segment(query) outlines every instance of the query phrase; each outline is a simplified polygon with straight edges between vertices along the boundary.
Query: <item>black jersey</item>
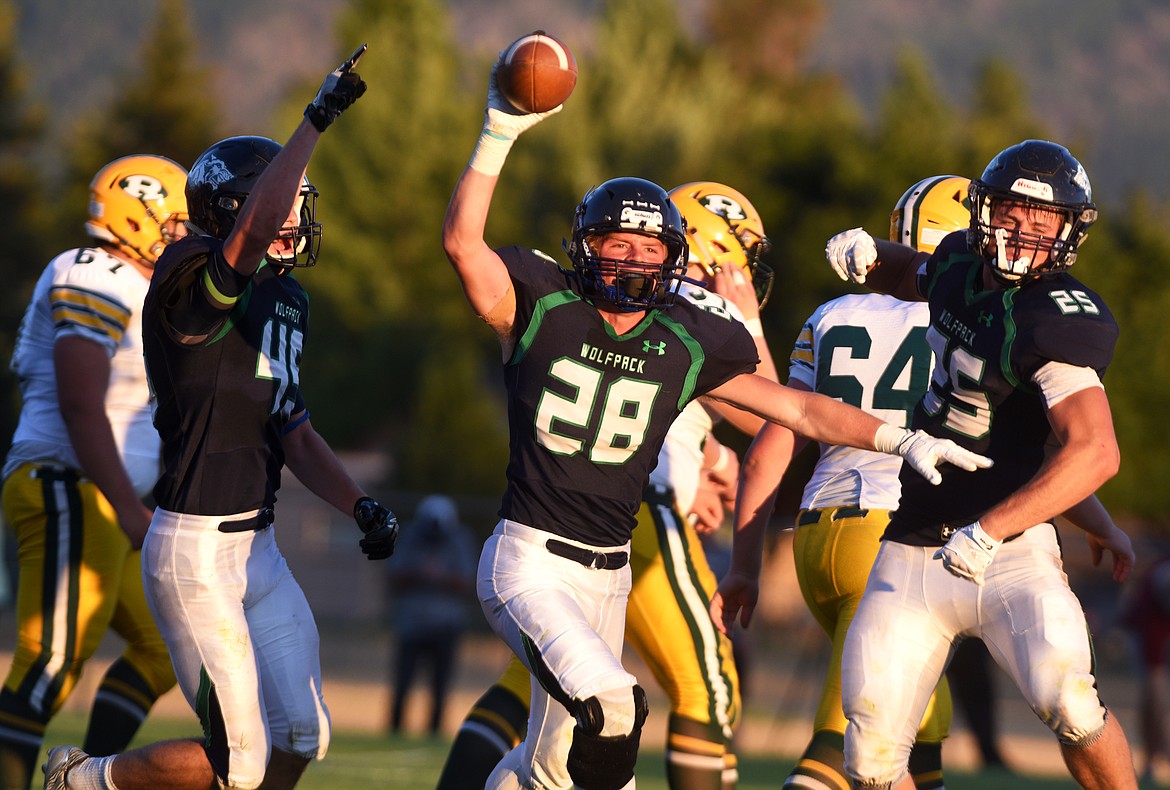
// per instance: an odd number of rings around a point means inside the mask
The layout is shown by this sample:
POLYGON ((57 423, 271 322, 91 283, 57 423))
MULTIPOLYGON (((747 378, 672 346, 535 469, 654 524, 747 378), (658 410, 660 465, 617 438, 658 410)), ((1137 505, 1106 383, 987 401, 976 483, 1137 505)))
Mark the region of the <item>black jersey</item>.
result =
POLYGON ((206 237, 188 237, 168 247, 161 256, 143 308, 144 346, 147 375, 158 400, 154 421, 162 439, 164 471, 154 490, 159 506, 177 512, 200 515, 232 514, 274 505, 284 463, 283 432, 290 416, 305 409, 299 386, 299 366, 307 330, 308 298, 301 285, 290 275, 280 275, 264 263, 250 279, 236 276, 222 256, 222 242, 206 237), (231 309, 218 309, 207 296, 209 278, 223 292, 235 277, 240 292, 231 309))
POLYGON ((1041 396, 1031 377, 1050 361, 1091 368, 1102 377, 1111 359, 1119 330, 1103 299, 1066 272, 1046 275, 1016 287, 988 290, 982 287, 983 262, 968 250, 963 233, 949 235, 928 261, 919 278, 919 289, 928 298, 931 322, 927 335, 936 359, 929 388, 914 412, 913 426, 994 459, 994 467, 972 473, 942 466, 943 483, 934 487, 905 464, 901 473, 902 497, 884 537, 913 545, 943 545, 948 529, 968 525, 1034 477, 1048 453, 1057 447, 1041 396))
POLYGON ((510 458, 500 516, 596 546, 617 546, 629 541, 646 483, 670 425, 688 402, 744 372, 752 372, 759 360, 754 343, 742 324, 709 313, 680 298, 669 310, 650 310, 636 327, 620 337, 576 290, 576 276, 535 252, 514 246, 498 251, 510 272, 517 299, 517 346, 505 366, 510 428, 510 458))

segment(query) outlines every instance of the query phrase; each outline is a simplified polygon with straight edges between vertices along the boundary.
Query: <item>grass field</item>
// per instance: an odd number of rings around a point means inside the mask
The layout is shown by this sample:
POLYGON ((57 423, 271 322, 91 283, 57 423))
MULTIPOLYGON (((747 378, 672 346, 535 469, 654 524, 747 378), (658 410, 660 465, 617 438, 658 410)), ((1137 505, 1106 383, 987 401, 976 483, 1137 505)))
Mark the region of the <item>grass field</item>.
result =
MULTIPOLYGON (((305 790, 338 790, 373 787, 397 790, 425 790, 433 788, 449 747, 449 739, 391 738, 381 735, 336 731, 327 759, 310 765, 298 788, 305 790)), ((1052 790, 1077 787, 1070 779, 1007 774, 1000 772, 979 774, 948 771, 947 790, 1052 790)), ((793 761, 793 757, 769 757, 749 754, 742 757, 740 790, 774 790, 779 787, 793 761)), ((637 775, 639 790, 668 790, 663 773, 661 750, 642 749, 637 775)), ((66 711, 53 720, 46 738, 46 744, 81 743, 85 723, 83 715, 66 711)), ((196 735, 190 723, 161 719, 148 721, 136 743, 145 743, 167 738, 196 735)))

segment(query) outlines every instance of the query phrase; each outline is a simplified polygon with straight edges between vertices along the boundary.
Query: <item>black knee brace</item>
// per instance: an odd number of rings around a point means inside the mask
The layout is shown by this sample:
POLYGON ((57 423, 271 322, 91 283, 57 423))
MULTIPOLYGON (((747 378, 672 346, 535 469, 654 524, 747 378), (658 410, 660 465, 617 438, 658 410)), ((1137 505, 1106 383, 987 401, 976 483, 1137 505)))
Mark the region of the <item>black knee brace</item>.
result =
POLYGON ((567 770, 575 785, 583 790, 620 790, 633 778, 641 732, 648 714, 648 703, 644 691, 638 684, 632 688, 635 707, 634 727, 627 736, 600 736, 604 723, 604 715, 599 701, 594 697, 577 704, 574 713, 577 720, 567 762, 567 770))

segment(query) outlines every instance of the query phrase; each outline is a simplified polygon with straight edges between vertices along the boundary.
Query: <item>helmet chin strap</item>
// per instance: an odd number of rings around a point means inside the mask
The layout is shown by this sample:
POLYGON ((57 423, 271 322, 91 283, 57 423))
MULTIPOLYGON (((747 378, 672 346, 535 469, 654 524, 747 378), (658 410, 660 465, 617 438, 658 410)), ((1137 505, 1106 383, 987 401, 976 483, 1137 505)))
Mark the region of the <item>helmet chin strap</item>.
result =
POLYGON ((1006 243, 1010 234, 1004 228, 994 228, 994 235, 996 242, 996 270, 1007 279, 1015 280, 1023 277, 1029 273, 1031 266, 1031 257, 1026 255, 1014 260, 1010 259, 1007 254, 1006 243))

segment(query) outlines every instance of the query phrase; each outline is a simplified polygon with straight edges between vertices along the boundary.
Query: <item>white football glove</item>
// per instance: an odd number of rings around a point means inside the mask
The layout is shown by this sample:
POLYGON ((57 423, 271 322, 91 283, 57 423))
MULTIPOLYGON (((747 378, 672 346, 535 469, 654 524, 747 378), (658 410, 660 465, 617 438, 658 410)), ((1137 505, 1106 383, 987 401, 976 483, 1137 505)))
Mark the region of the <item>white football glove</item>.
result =
POLYGON ((967 471, 990 467, 994 463, 991 459, 963 448, 950 440, 936 438, 923 431, 913 431, 884 422, 875 433, 874 442, 878 451, 900 456, 933 485, 938 485, 942 479, 937 467, 945 461, 967 471))
POLYGON ((843 280, 863 284, 869 271, 877 260, 877 250, 873 239, 863 228, 855 228, 834 235, 827 243, 825 251, 828 262, 838 276, 843 280))
POLYGON ((975 522, 954 532, 943 547, 934 554, 932 558, 941 560, 945 568, 955 576, 973 581, 977 585, 983 585, 985 571, 992 561, 1002 542, 991 537, 983 530, 979 521, 975 522))
POLYGON ((483 127, 469 166, 488 175, 499 175, 513 143, 522 133, 546 118, 563 110, 563 104, 543 113, 522 113, 504 98, 498 84, 498 59, 491 69, 483 127))
POLYGON ((505 99, 499 88, 498 81, 499 62, 493 65, 490 75, 487 106, 485 112, 485 128, 489 128, 495 133, 514 139, 525 131, 546 118, 563 110, 563 104, 542 113, 523 113, 505 99))

